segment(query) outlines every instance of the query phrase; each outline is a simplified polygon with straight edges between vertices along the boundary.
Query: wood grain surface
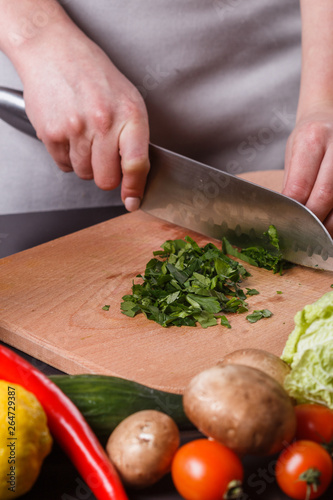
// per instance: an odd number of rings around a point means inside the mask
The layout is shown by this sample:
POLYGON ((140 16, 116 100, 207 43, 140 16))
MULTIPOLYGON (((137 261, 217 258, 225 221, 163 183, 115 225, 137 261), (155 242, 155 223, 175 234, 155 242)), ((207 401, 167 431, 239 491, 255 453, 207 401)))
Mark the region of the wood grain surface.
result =
MULTIPOLYGON (((244 265, 253 275, 245 280, 242 286, 258 289, 261 294, 247 298, 251 310, 266 308, 272 311, 273 317, 251 324, 245 319, 246 314, 228 314, 232 328, 228 329, 220 325, 206 329, 199 327, 174 327, 164 328, 145 318, 142 314, 130 319, 120 312, 121 297, 131 291, 132 280, 143 271, 153 252, 167 239, 181 238, 189 234, 201 245, 209 242, 207 238, 174 225, 162 221, 141 211, 119 217, 0 260, 0 339, 48 364, 72 374, 89 372, 120 376, 157 388, 181 392, 193 375, 220 360, 226 354, 241 347, 258 347, 280 355, 288 336, 293 329, 295 313, 330 290, 333 282, 333 273, 296 266, 280 276, 265 270, 244 265), (102 309, 105 304, 110 305, 109 312, 102 309)), ((278 190, 282 188, 282 172, 258 173, 242 177, 278 190)))

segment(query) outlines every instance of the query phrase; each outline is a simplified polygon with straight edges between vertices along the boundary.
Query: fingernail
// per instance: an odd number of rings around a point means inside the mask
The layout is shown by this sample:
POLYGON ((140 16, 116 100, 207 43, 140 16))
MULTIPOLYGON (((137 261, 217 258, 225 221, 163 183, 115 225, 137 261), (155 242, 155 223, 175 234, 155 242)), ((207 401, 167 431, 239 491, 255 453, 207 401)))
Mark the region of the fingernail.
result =
POLYGON ((140 198, 134 197, 127 197, 124 202, 125 208, 130 212, 137 210, 140 206, 141 202, 140 198))

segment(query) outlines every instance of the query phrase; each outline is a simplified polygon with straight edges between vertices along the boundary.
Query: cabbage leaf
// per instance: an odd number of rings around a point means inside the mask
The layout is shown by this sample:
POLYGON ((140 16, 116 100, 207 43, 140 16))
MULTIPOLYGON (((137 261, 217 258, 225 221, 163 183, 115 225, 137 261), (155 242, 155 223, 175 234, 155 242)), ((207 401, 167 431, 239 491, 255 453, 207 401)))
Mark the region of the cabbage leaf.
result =
POLYGON ((306 306, 295 315, 295 327, 287 341, 281 358, 292 366, 292 370, 285 380, 285 387, 288 392, 298 403, 307 402, 315 402, 325 404, 333 409, 333 292, 328 292, 315 302, 306 306))

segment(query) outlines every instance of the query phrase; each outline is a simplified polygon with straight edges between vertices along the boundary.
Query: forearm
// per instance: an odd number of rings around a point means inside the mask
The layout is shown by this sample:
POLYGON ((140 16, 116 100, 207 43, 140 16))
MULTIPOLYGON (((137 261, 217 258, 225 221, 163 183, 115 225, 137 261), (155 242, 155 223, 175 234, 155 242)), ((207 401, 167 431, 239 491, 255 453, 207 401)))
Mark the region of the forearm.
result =
POLYGON ((58 2, 54 0, 0 0, 0 48, 11 60, 20 74, 29 63, 29 56, 34 53, 35 47, 39 45, 49 37, 60 35, 63 30, 73 29, 77 29, 58 2))
POLYGON ((301 0, 302 30, 302 70, 300 94, 297 119, 302 119, 303 115, 307 114, 316 108, 333 101, 333 32, 332 28, 333 24, 333 9, 332 0, 301 0))

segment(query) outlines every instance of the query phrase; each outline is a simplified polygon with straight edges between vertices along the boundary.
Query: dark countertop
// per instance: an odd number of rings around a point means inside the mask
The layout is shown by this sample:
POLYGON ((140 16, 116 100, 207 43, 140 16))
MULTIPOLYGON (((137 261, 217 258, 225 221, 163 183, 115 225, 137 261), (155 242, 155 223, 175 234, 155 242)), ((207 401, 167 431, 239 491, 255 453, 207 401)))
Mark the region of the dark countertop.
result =
MULTIPOLYGON (((0 215, 0 258, 4 257, 32 247, 51 240, 120 215, 127 211, 122 207, 88 209, 7 215, 0 215)), ((35 500, 39 499, 56 500, 95 500, 94 496, 86 486, 69 460, 59 447, 55 444, 51 453, 46 459, 43 465, 42 470, 36 483, 29 493, 21 497, 24 500, 35 500)), ((241 500, 285 500, 289 498, 280 491, 274 480, 274 468, 276 457, 262 458, 247 457, 243 461, 245 469, 244 492, 241 500)), ((156 486, 137 492, 128 491, 130 500, 180 500, 181 498, 175 490, 168 474, 156 486)), ((53 367, 43 364, 23 353, 13 349, 41 369, 45 374, 61 373, 53 367)), ((333 500, 333 483, 329 490, 321 498, 325 500, 333 500)), ((196 433, 183 433, 182 442, 200 436, 196 433)))

